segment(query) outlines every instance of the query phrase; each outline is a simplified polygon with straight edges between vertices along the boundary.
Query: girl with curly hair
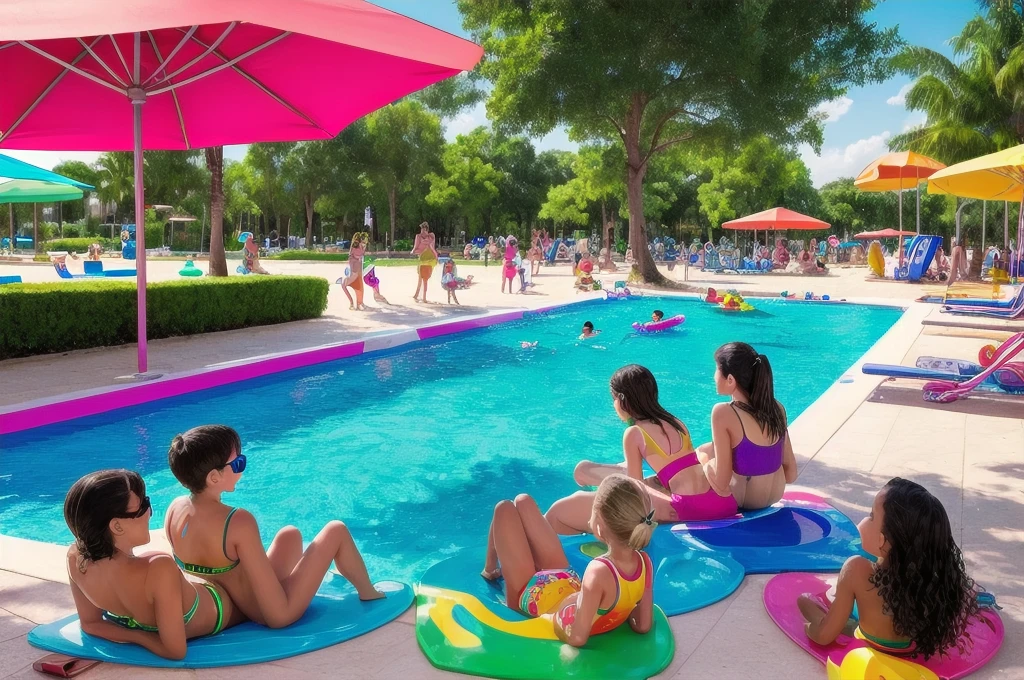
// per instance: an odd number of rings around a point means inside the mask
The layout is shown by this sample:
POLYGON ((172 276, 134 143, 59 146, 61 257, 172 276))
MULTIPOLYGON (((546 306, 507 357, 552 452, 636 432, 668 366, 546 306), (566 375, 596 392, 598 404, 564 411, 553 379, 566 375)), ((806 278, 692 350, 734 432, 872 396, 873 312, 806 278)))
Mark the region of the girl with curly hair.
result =
POLYGON ((954 648, 963 653, 968 642, 964 635, 970 619, 978 613, 977 593, 973 580, 966 575, 961 551, 954 541, 948 517, 941 503, 920 484, 894 477, 875 496, 870 514, 858 524, 864 550, 877 558, 876 563, 858 555, 848 559, 840 572, 834 601, 827 610, 816 600, 807 595, 800 596, 800 609, 807 621, 806 632, 811 640, 822 645, 828 645, 853 624, 850 619, 855 603, 859 613, 857 624, 863 637, 871 646, 888 653, 922 655, 926 659, 954 648))

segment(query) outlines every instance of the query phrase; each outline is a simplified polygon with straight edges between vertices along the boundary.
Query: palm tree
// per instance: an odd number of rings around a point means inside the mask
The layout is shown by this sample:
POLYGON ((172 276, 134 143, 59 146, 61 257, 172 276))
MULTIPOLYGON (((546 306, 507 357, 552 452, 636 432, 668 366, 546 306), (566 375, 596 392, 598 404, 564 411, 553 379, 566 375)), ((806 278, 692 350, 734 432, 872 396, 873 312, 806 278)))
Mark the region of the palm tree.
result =
MULTIPOLYGON (((949 165, 1024 143, 1024 19, 1021 0, 989 0, 986 16, 975 15, 951 41, 956 62, 935 51, 920 47, 909 47, 892 59, 896 68, 917 79, 906 96, 906 108, 926 113, 926 123, 889 140, 892 150, 911 150, 931 156, 949 165)), ((972 270, 980 271, 981 248, 976 248, 972 270)))
POLYGON ((115 221, 122 204, 134 198, 134 158, 132 152, 108 152, 102 154, 97 161, 97 181, 96 192, 99 199, 105 204, 113 203, 115 207, 115 221))

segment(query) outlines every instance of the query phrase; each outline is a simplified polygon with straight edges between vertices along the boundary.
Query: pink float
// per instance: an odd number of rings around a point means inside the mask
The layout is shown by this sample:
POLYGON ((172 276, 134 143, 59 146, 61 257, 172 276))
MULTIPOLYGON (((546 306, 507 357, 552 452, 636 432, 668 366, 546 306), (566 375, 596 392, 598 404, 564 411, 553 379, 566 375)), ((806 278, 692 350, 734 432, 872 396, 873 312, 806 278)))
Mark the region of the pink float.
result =
POLYGON ((632 328, 638 333, 643 334, 658 332, 663 331, 682 324, 685 320, 685 316, 680 314, 669 318, 658 321, 653 321, 644 323, 636 322, 632 324, 632 328))
MULTIPOLYGON (((903 674, 892 675, 892 680, 900 680, 905 677, 927 677, 920 669, 927 669, 943 680, 956 680, 972 673, 988 663, 998 652, 1004 637, 1004 626, 997 612, 991 609, 983 609, 968 627, 965 636, 970 638, 967 654, 961 655, 954 648, 945 656, 934 656, 926 661, 921 657, 894 657, 872 649, 864 640, 843 635, 830 645, 824 646, 812 642, 805 633, 806 622, 798 608, 797 598, 804 593, 822 601, 830 601, 827 595, 831 585, 821 575, 802 573, 785 573, 774 577, 766 584, 763 599, 768 614, 785 635, 823 664, 845 669, 844 658, 856 650, 868 650, 881 661, 894 660, 896 665, 913 669, 917 675, 907 676, 903 674)), ((868 652, 855 652, 861 657, 868 652)))

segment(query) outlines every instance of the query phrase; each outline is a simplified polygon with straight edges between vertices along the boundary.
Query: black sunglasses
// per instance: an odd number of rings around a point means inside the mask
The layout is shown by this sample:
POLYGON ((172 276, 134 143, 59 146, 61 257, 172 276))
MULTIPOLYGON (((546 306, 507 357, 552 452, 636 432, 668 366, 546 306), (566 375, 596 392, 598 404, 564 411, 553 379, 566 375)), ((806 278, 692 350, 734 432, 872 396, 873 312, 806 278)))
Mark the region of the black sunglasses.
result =
POLYGON ((151 503, 149 495, 142 497, 139 507, 134 513, 126 511, 126 514, 121 516, 120 518, 129 519, 136 519, 145 515, 151 508, 151 503))

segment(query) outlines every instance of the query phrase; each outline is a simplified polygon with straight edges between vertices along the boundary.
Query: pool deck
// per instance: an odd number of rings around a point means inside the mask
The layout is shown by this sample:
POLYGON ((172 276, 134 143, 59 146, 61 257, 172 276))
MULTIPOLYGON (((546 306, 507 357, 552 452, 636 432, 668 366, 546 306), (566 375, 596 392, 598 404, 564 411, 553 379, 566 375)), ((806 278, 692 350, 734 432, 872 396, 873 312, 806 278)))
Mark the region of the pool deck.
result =
MULTIPOLYGON (((1024 403, 1021 399, 978 397, 948 405, 925 404, 920 397, 920 383, 887 380, 861 374, 858 365, 846 372, 851 381, 835 383, 790 426, 801 470, 798 485, 821 493, 857 522, 867 513, 874 493, 892 476, 904 476, 926 485, 945 505, 972 577, 997 595, 1006 627, 1006 642, 995 660, 971 678, 1024 678, 1024 648, 1013 643, 1024 638, 1024 584, 1019 565, 1024 564, 1024 403)), ((542 270, 533 296, 499 296, 498 268, 464 267, 460 274, 474 273, 482 282, 459 296, 468 309, 413 304, 408 293, 396 309, 362 314, 350 313, 338 288, 333 286, 327 316, 316 321, 151 342, 152 369, 169 373, 191 371, 238 358, 344 341, 443 320, 454 314, 480 313, 486 309, 534 308, 577 299, 565 267, 542 270)), ((760 594, 769 576, 749 576, 734 594, 713 606, 670 619, 677 645, 673 664, 658 678, 825 678, 825 669, 785 638, 764 612, 760 594)), ((825 278, 692 275, 694 285, 778 293, 811 291, 862 301, 900 303, 909 310, 861 360, 909 365, 923 355, 974 358, 982 345, 1003 340, 1015 327, 979 330, 922 325, 937 315, 936 307, 911 302, 935 287, 865 282, 863 269, 847 269, 825 278)), ((168 671, 104 664, 88 673, 87 678, 250 678, 255 672, 266 678, 456 678, 431 667, 416 645, 412 608, 394 623, 342 645, 260 666, 194 671, 168 671)), ((61 563, 64 547, 0 537, 0 678, 36 678, 29 664, 45 653, 28 646, 25 636, 34 625, 74 612, 61 563)), ((0 362, 3 383, 20 388, 3 396, 0 406, 111 385, 115 376, 132 372, 134 346, 0 362)), ((395 303, 414 285, 410 269, 379 269, 385 295, 395 303)), ((324 275, 332 280, 341 274, 337 265, 267 262, 271 270, 324 275)), ((26 274, 29 268, 0 265, 0 274, 26 274)), ((167 279, 181 263, 156 263, 167 268, 167 279)), ((53 271, 39 268, 40 280, 53 271)))

